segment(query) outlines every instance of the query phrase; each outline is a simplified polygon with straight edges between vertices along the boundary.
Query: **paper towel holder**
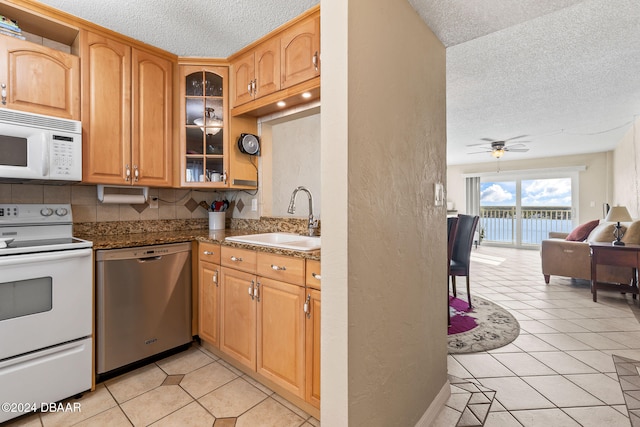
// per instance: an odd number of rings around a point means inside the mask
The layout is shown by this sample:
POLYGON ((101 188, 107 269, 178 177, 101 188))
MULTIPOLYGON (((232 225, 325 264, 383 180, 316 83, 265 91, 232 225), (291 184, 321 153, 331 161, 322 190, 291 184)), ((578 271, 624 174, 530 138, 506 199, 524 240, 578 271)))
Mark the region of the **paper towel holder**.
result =
POLYGON ((135 187, 129 186, 107 185, 98 184, 97 187, 97 198, 102 203, 127 203, 138 204, 145 203, 148 199, 148 195, 149 187, 135 187), (109 189, 112 188, 124 188, 128 189, 141 190, 141 194, 109 194, 105 193, 105 189, 109 189), (142 195, 143 200, 140 199, 142 195))

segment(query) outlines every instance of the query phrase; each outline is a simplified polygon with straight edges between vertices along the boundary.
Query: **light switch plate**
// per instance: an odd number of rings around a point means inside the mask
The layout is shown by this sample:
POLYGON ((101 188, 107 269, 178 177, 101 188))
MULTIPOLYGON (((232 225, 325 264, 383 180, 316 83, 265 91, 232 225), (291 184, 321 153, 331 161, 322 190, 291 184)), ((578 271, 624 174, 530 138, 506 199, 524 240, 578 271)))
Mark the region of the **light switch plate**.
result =
POLYGON ((255 198, 253 198, 251 202, 251 211, 256 211, 258 210, 258 206, 257 199, 255 198))
POLYGON ((154 209, 158 209, 158 197, 153 196, 148 199, 149 208, 154 209))
POLYGON ((441 183, 435 183, 434 186, 434 205, 437 206, 444 206, 444 185, 441 183))

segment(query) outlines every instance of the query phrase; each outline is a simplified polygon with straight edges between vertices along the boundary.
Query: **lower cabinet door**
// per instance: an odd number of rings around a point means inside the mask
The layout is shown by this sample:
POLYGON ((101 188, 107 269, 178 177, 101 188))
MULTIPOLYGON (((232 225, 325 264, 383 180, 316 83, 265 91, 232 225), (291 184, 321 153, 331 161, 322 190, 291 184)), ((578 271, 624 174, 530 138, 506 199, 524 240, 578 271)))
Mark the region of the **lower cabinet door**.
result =
POLYGON ((220 320, 220 350, 252 370, 256 370, 256 299, 254 292, 257 283, 255 275, 228 268, 222 267, 221 271, 220 320))
POLYGON ((199 266, 199 323, 198 327, 200 337, 213 346, 219 347, 220 324, 219 319, 220 307, 219 309, 220 295, 219 289, 220 277, 220 266, 218 265, 201 262, 199 266))
POLYGON ((304 380, 305 368, 304 341, 305 333, 305 316, 303 308, 305 295, 303 287, 261 277, 259 277, 259 300, 257 304, 258 321, 257 326, 257 372, 272 381, 287 389, 301 398, 305 398, 305 384, 304 380))
POLYGON ((320 335, 321 313, 321 292, 310 288, 306 288, 308 309, 307 307, 306 330, 306 393, 305 400, 320 409, 320 335))

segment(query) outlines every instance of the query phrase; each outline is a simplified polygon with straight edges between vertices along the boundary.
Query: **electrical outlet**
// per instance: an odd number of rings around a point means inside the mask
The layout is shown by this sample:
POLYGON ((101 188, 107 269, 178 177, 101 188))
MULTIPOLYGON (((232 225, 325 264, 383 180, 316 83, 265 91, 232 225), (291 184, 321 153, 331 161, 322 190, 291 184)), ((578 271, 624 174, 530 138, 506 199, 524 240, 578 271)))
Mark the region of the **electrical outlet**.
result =
POLYGON ((257 199, 255 198, 253 198, 251 202, 251 209, 252 211, 256 211, 258 210, 258 206, 257 199))
POLYGON ((153 196, 148 199, 149 208, 154 209, 158 209, 158 197, 153 196))

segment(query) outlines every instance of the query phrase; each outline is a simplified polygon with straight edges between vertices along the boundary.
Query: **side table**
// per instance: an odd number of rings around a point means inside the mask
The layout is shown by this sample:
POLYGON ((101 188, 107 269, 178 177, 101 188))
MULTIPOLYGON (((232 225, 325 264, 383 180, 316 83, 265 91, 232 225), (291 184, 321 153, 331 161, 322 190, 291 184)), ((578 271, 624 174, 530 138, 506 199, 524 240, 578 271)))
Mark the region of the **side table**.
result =
POLYGON ((640 265, 640 245, 634 245, 630 244, 623 246, 615 246, 610 243, 589 243, 591 256, 591 290, 594 302, 597 302, 597 289, 620 291, 623 293, 632 293, 634 300, 639 292, 638 287, 638 277, 637 272, 640 265), (624 284, 602 283, 597 281, 597 265, 605 265, 625 267, 629 267, 633 269, 633 281, 629 284, 624 284))

